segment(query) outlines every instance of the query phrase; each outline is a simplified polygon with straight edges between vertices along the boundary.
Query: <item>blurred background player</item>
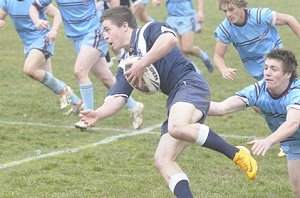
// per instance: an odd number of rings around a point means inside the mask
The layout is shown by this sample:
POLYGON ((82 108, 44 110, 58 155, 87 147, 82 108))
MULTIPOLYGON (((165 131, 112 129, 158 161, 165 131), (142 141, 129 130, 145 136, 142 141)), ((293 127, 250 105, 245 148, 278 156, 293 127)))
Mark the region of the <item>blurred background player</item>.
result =
MULTIPOLYGON (((203 23, 205 19, 204 10, 204 0, 197 0, 198 4, 198 11, 196 12, 193 5, 193 1, 191 0, 177 1, 179 0, 167 0, 166 2, 167 14, 167 18, 166 22, 174 29, 177 35, 179 47, 180 47, 186 57, 190 55, 195 56, 201 59, 209 72, 213 72, 214 68, 213 64, 210 58, 206 52, 198 47, 194 45, 194 38, 195 32, 199 32, 200 30, 199 22, 203 23)), ((152 0, 152 6, 157 7, 161 5, 161 0, 152 0)))
POLYGON ((76 106, 81 106, 81 100, 73 93, 71 88, 62 81, 52 75, 51 57, 54 53, 54 41, 57 34, 57 31, 61 23, 61 17, 59 11, 51 4, 50 4, 38 13, 38 17, 36 19, 37 28, 29 16, 29 8, 32 4, 32 0, 24 0, 12 1, 0 0, 0 29, 5 24, 4 20, 7 15, 10 16, 17 32, 21 39, 24 45, 25 60, 23 70, 26 75, 47 87, 55 93, 60 96, 60 108, 63 109, 69 105, 76 106), (53 24, 51 28, 46 19, 46 15, 53 18, 53 24))
POLYGON ((289 50, 283 49, 275 49, 266 55, 264 67, 264 76, 263 80, 245 88, 241 91, 221 102, 211 102, 209 113, 209 115, 223 115, 239 111, 251 106, 256 106, 260 109, 263 116, 271 131, 271 135, 261 139, 256 139, 247 143, 252 145, 252 154, 264 156, 271 146, 280 142, 282 148, 287 157, 289 178, 291 186, 296 198, 300 198, 300 114, 300 81, 297 77, 297 68, 298 64, 294 53, 289 50))
MULTIPOLYGON (((84 109, 94 109, 94 89, 93 84, 89 77, 89 71, 108 88, 112 87, 115 82, 115 79, 108 66, 105 56, 108 50, 108 46, 102 35, 102 28, 97 13, 96 6, 94 1, 87 1, 75 2, 72 0, 62 0, 56 3, 63 19, 65 33, 69 39, 74 41, 74 45, 77 56, 74 71, 76 77, 78 81, 84 109)), ((135 102, 131 97, 126 104, 133 118, 133 128, 136 129, 140 127, 142 123, 142 111, 145 106, 141 103, 135 102)), ((35 0, 30 8, 31 17, 37 18, 38 12, 53 2, 50 0, 35 0)), ((77 123, 84 126, 84 123, 77 123)))
POLYGON ((155 21, 154 20, 151 16, 150 17, 147 11, 147 5, 149 2, 149 0, 132 0, 132 2, 131 9, 136 18, 140 20, 142 23, 146 23, 151 21, 155 21))

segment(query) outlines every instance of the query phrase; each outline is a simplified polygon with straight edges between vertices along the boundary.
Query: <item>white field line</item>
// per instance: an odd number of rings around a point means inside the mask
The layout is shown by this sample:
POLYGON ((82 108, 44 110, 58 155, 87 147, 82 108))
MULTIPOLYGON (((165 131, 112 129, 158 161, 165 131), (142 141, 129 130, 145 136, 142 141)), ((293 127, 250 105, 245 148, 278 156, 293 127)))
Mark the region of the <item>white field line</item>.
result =
MULTIPOLYGON (((40 123, 23 122, 19 122, 5 121, 1 121, 0 119, 0 124, 9 125, 16 125, 37 126, 41 127, 56 128, 62 128, 71 129, 75 129, 75 126, 69 126, 55 125, 40 123)), ((128 132, 132 130, 129 130, 114 128, 106 128, 104 127, 100 128, 94 127, 91 129, 88 130, 104 130, 113 131, 124 132, 128 132)))
POLYGON ((158 124, 153 126, 139 130, 129 131, 129 132, 113 136, 108 137, 104 139, 94 143, 85 145, 75 148, 71 148, 52 152, 43 154, 39 154, 39 155, 26 158, 19 160, 18 160, 3 164, 0 164, 0 169, 3 169, 11 167, 18 165, 35 160, 36 160, 53 156, 55 156, 66 153, 75 153, 79 151, 100 145, 107 144, 116 141, 121 138, 132 136, 149 133, 150 132, 155 129, 161 126, 161 124, 158 124))
MULTIPOLYGON (((139 130, 125 130, 114 128, 93 128, 93 130, 108 130, 112 131, 127 132, 125 133, 108 137, 91 144, 84 145, 76 148, 71 148, 52 152, 29 157, 23 159, 10 162, 4 164, 0 164, 0 170, 18 165, 35 160, 39 160, 40 159, 67 153, 75 153, 79 151, 100 145, 107 144, 116 141, 121 138, 132 136, 149 133, 154 134, 161 134, 157 132, 153 132, 154 129, 159 128, 162 124, 159 124, 139 130)), ((38 126, 42 127, 61 128, 66 128, 71 129, 75 127, 71 126, 67 126, 53 125, 41 123, 16 122, 1 121, 0 119, 0 124, 11 125, 17 125, 38 126)), ((224 134, 220 134, 221 137, 227 138, 248 139, 252 139, 259 138, 256 136, 246 136, 240 135, 224 134)))

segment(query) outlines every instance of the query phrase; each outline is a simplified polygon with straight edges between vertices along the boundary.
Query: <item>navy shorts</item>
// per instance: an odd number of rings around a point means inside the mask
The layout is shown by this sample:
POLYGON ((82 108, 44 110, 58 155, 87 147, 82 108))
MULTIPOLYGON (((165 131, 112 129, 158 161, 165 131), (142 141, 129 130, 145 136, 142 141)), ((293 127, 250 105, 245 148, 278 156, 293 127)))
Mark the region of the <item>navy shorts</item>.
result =
MULTIPOLYGON (((175 86, 169 95, 166 103, 166 107, 168 111, 168 117, 169 115, 170 109, 175 103, 180 102, 186 102, 192 104, 203 113, 203 117, 197 122, 200 123, 204 123, 205 120, 209 110, 210 101, 211 97, 210 89, 208 84, 204 77, 195 72, 190 72, 190 73, 180 80, 175 86)), ((161 135, 162 135, 168 132, 168 118, 163 124, 161 128, 161 135)))

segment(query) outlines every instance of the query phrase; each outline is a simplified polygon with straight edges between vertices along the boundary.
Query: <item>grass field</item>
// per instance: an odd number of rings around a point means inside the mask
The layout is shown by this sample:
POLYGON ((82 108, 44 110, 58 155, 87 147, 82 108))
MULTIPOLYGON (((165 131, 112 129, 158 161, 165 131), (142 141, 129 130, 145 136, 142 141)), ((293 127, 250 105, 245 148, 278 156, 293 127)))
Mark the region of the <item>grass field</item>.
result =
MULTIPOLYGON (((81 132, 74 129, 73 125, 78 120, 78 116, 63 116, 59 108, 58 97, 36 82, 25 76, 22 72, 24 58, 22 45, 8 17, 5 27, 0 30, 0 113, 0 197, 71 197, 144 198, 173 197, 165 183, 156 170, 153 164, 153 156, 160 137, 160 125, 166 117, 165 106, 165 96, 161 94, 148 96, 135 92, 134 97, 145 104, 144 123, 142 130, 133 131, 131 127, 131 119, 125 109, 115 116, 104 121, 98 122, 95 129, 85 132, 81 132)), ((225 157, 210 150, 193 145, 184 152, 179 162, 189 177, 195 197, 215 198, 222 197, 243 197, 284 198, 293 197, 289 185, 285 158, 277 158, 278 145, 274 146, 265 157, 256 157, 260 167, 259 173, 256 180, 250 182, 241 170, 225 157)), ((265 136, 270 132, 262 119, 250 109, 239 113, 220 118, 214 117, 209 117, 206 123, 230 142, 235 145, 242 145, 255 137, 265 136)), ((205 76, 210 83, 213 100, 221 100, 231 95, 236 91, 254 82, 244 70, 234 49, 230 46, 226 58, 227 64, 238 69, 238 78, 232 82, 223 80, 219 72, 209 74, 200 61, 194 59, 205 76)), ((54 74, 67 83, 79 94, 78 85, 73 74, 73 66, 75 59, 72 43, 66 39, 61 28, 57 39, 55 55, 52 60, 54 74)), ((213 55, 215 42, 213 36, 213 32, 216 27, 224 18, 223 13, 217 10, 215 0, 205 2, 206 21, 203 25, 203 32, 196 35, 195 43, 213 55)), ((300 20, 300 1, 264 0, 265 1, 252 0, 249 7, 256 7, 260 6, 269 7, 276 11, 291 14, 300 20)), ((294 51, 300 60, 299 40, 287 26, 279 28, 284 45, 294 51)), ((101 104, 106 93, 104 87, 92 77, 95 87, 95 96, 96 107, 101 104)), ((149 13, 158 20, 164 20, 165 14, 164 6, 155 10, 149 5, 149 13)))

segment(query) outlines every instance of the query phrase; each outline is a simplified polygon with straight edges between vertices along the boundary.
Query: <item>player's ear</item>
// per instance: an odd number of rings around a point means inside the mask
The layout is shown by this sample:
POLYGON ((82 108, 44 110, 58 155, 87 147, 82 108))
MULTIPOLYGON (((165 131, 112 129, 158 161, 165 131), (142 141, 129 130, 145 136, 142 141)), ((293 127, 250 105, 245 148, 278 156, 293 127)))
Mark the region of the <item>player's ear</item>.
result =
POLYGON ((123 27, 124 31, 128 31, 129 27, 128 22, 123 22, 122 29, 123 27))

